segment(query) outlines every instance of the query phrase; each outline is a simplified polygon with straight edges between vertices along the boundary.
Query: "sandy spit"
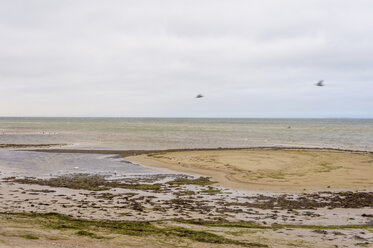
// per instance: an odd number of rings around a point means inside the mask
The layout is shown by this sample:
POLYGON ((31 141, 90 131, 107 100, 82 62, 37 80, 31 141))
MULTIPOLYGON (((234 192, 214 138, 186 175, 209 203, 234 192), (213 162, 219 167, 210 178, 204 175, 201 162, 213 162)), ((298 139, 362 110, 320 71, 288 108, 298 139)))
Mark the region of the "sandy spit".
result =
POLYGON ((284 148, 282 149, 236 149, 228 150, 224 149, 210 150, 176 151, 165 151, 124 157, 127 161, 153 167, 165 168, 180 172, 210 176, 222 186, 235 189, 277 192, 290 192, 332 190, 365 190, 369 191, 373 189, 373 154, 369 152, 362 152, 326 149, 284 148))

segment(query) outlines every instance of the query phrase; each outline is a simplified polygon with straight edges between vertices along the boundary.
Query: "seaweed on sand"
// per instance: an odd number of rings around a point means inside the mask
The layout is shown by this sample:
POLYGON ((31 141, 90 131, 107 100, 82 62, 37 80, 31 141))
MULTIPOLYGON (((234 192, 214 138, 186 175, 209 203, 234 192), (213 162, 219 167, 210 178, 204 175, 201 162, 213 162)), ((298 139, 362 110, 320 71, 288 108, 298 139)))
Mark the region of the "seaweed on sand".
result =
POLYGON ((207 177, 201 177, 193 179, 185 178, 178 178, 173 181, 171 181, 167 182, 167 184, 176 186, 185 185, 194 185, 205 186, 214 184, 217 182, 212 181, 207 177))
POLYGON ((77 219, 56 213, 0 213, 1 216, 10 219, 15 219, 18 223, 22 222, 31 223, 42 226, 46 228, 57 229, 61 230, 68 229, 76 230, 76 235, 87 236, 93 238, 104 238, 94 233, 94 231, 99 231, 103 233, 111 233, 134 236, 140 236, 144 237, 153 235, 158 236, 166 236, 180 238, 185 238, 199 242, 217 244, 228 244, 246 247, 269 247, 266 245, 258 243, 253 243, 230 239, 216 234, 205 231, 198 231, 182 227, 169 226, 161 227, 154 225, 150 222, 118 221, 106 221, 91 220, 77 219))
POLYGON ((110 181, 105 179, 105 176, 100 175, 78 174, 73 174, 71 175, 65 175, 53 178, 45 179, 29 178, 7 179, 10 181, 25 184, 35 184, 48 186, 55 187, 63 187, 75 189, 83 189, 87 190, 96 191, 107 190, 113 188, 119 188, 143 190, 161 191, 161 184, 146 184, 132 183, 130 184, 126 183, 122 183, 118 181, 110 181))

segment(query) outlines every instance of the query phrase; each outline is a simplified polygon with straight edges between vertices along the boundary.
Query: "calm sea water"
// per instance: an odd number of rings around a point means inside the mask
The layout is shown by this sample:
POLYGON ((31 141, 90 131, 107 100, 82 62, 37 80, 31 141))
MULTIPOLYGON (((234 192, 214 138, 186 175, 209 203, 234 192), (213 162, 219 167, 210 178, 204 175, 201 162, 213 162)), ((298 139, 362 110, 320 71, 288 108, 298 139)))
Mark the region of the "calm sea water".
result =
POLYGON ((125 118, 8 118, 2 117, 0 121, 0 144, 31 144, 64 143, 77 148, 94 149, 149 149, 239 147, 272 146, 276 145, 318 147, 327 147, 373 151, 373 119, 187 119, 125 118))
POLYGON ((117 158, 112 155, 84 154, 79 154, 73 153, 69 154, 61 153, 47 153, 28 151, 18 151, 6 149, 0 149, 0 177, 19 176, 23 176, 43 178, 53 177, 68 174, 74 174, 78 173, 87 174, 98 174, 108 176, 113 179, 120 179, 126 177, 150 175, 169 172, 165 170, 150 168, 126 162, 119 158, 117 158))

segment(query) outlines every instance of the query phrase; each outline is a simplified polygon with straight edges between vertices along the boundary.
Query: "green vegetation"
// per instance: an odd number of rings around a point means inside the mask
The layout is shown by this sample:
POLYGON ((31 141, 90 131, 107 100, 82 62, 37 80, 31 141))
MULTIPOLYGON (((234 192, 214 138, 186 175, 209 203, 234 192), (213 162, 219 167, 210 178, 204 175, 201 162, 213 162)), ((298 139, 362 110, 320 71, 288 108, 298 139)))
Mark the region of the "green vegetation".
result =
POLYGON ((165 233, 167 236, 172 235, 180 237, 186 237, 190 239, 195 241, 207 243, 222 244, 228 244, 239 245, 245 247, 268 247, 267 245, 256 243, 243 242, 241 241, 229 239, 222 236, 204 231, 197 231, 181 227, 168 227, 164 229, 166 233, 165 233))
POLYGON ((157 191, 161 191, 161 184, 121 184, 120 183, 119 188, 133 189, 138 190, 146 190, 157 191))
POLYGON ((321 230, 327 229, 329 230, 348 229, 373 229, 373 226, 369 225, 336 225, 326 226, 308 225, 278 225, 279 228, 295 228, 302 229, 321 230))
POLYGON ((25 235, 21 235, 20 237, 27 239, 36 240, 40 238, 36 236, 31 234, 27 234, 25 235))
POLYGON ((139 236, 145 237, 153 235, 169 237, 186 238, 194 241, 217 244, 228 244, 237 245, 245 247, 269 247, 263 244, 240 241, 231 239, 205 231, 198 231, 182 227, 176 227, 172 226, 160 227, 154 225, 150 222, 132 222, 100 221, 77 219, 69 217, 65 215, 54 213, 40 214, 42 213, 14 213, 12 214, 0 213, 1 215, 9 220, 13 220, 19 223, 23 221, 29 224, 41 225, 42 227, 62 230, 71 229, 76 230, 75 234, 81 236, 85 236, 96 239, 105 238, 94 233, 93 230, 105 233, 112 233, 124 235, 139 236))
POLYGON ((334 225, 328 226, 306 225, 288 225, 280 224, 269 226, 261 225, 251 222, 230 222, 225 220, 219 221, 210 221, 196 220, 192 220, 176 219, 177 222, 185 224, 199 225, 203 226, 212 227, 221 227, 242 228, 265 229, 270 229, 291 228, 296 229, 296 228, 316 230, 331 229, 331 230, 342 229, 373 229, 373 226, 369 225, 334 225))
POLYGON ((63 187, 75 189, 85 189, 94 191, 99 190, 105 190, 109 189, 108 183, 103 176, 96 175, 76 174, 71 176, 67 175, 54 178, 46 179, 27 178, 21 179, 14 179, 13 181, 18 183, 31 184, 36 184, 49 186, 54 187, 63 187))
POLYGON ((212 189, 214 188, 209 187, 209 189, 205 190, 201 190, 200 193, 207 194, 212 194, 210 195, 214 194, 217 194, 222 193, 221 190, 217 189, 212 189))
POLYGON ((217 182, 209 181, 211 180, 207 177, 201 177, 194 179, 183 178, 175 179, 177 180, 167 182, 167 184, 175 186, 186 185, 194 185, 205 186, 214 184, 217 182))
POLYGON ((240 228, 246 228, 265 229, 273 229, 269 226, 266 226, 257 224, 252 222, 231 222, 223 220, 224 221, 211 221, 195 220, 191 220, 177 219, 176 221, 180 223, 188 224, 205 226, 210 227, 221 227, 240 228))
MULTIPOLYGON (((174 239, 174 238, 187 239, 194 241, 206 243, 236 245, 244 247, 267 247, 267 245, 260 243, 254 243, 232 239, 221 235, 214 232, 215 228, 226 228, 226 231, 222 230, 224 234, 235 236, 240 236, 245 233, 251 233, 261 231, 265 229, 271 230, 286 229, 294 229, 299 228, 313 230, 322 233, 327 232, 324 230, 330 230, 334 231, 340 229, 365 229, 369 231, 373 231, 373 226, 365 225, 320 226, 312 225, 261 225, 251 222, 230 222, 225 220, 217 221, 188 220, 180 219, 163 222, 162 221, 154 222, 108 221, 102 221, 78 219, 72 218, 65 215, 54 213, 43 214, 39 213, 0 213, 0 218, 8 223, 13 222, 19 224, 23 224, 31 225, 45 229, 51 229, 65 231, 74 231, 75 235, 82 236, 94 239, 107 239, 106 234, 128 235, 132 236, 165 238, 174 239), (203 230, 194 230, 193 225, 198 225, 207 229, 203 230), (176 223, 180 223, 188 225, 183 227, 171 225, 176 223)), ((32 234, 26 234, 28 235, 16 236, 28 239, 38 239, 38 237, 32 234)), ((296 241, 293 246, 298 246, 296 241)))
POLYGON ((258 230, 241 230, 237 231, 229 231, 225 232, 226 234, 239 237, 239 236, 243 236, 245 234, 252 233, 256 233, 260 231, 258 230))
POLYGON ((101 236, 100 236, 94 233, 82 230, 78 231, 75 234, 79 236, 87 236, 91 238, 98 239, 102 239, 105 237, 101 236))
POLYGON ((185 196, 195 195, 195 192, 190 190, 186 191, 184 191, 180 193, 180 195, 185 196))
POLYGON ((106 180, 104 176, 99 175, 77 174, 72 175, 66 175, 54 178, 47 179, 25 178, 21 179, 9 178, 7 180, 19 183, 28 184, 33 184, 44 185, 54 187, 63 187, 75 189, 82 189, 94 191, 98 191, 107 190, 113 188, 121 188, 138 190, 142 190, 161 191, 161 184, 143 184, 135 183, 131 184, 121 183, 117 181, 110 181, 106 180))
POLYGON ((110 200, 114 198, 116 195, 109 193, 103 193, 105 194, 101 194, 97 197, 99 198, 106 199, 110 200))
POLYGON ((291 242, 288 242, 287 244, 288 246, 299 247, 309 247, 313 244, 312 243, 302 240, 295 240, 291 242))

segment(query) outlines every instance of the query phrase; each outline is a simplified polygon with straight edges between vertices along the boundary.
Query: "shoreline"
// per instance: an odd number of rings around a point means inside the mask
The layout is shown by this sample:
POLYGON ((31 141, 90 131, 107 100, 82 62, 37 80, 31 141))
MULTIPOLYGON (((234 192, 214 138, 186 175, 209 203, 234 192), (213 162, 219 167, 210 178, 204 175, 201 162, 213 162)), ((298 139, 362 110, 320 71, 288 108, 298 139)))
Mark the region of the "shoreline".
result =
POLYGON ((284 147, 270 147, 228 148, 206 148, 151 150, 124 150, 60 149, 53 148, 43 149, 28 149, 24 151, 56 153, 110 154, 129 162, 151 168, 160 168, 196 176, 205 176, 210 177, 220 185, 226 188, 255 192, 314 192, 326 190, 342 191, 357 190, 373 190, 373 181, 365 176, 372 173, 371 169, 366 167, 363 163, 370 164, 373 159, 373 152, 330 148, 284 147), (221 161, 209 162, 209 156, 223 160, 221 161), (254 164, 250 159, 259 164, 264 164, 263 168, 254 164), (308 168, 298 168, 300 165, 307 164, 308 168), (352 179, 344 176, 353 172, 352 179), (231 155, 235 154, 240 154, 238 158, 231 155), (314 177, 313 182, 308 177, 314 177), (235 164, 237 158, 239 165, 235 164), (309 153, 307 156, 301 155, 309 153), (366 160, 361 161, 361 157, 366 160), (359 167, 360 172, 356 172, 359 167), (222 161, 225 161, 223 166, 222 161))
MULTIPOLYGON (((69 244, 77 244, 81 247, 150 247, 154 248, 171 247, 183 243, 190 247, 277 247, 280 243, 282 247, 321 247, 325 248, 345 244, 349 247, 360 244, 364 245, 373 243, 371 235, 373 224, 373 192, 368 191, 352 192, 352 187, 340 192, 335 192, 333 187, 319 192, 293 192, 288 188, 278 192, 268 189, 259 192, 252 189, 242 191, 216 185, 215 178, 190 178, 184 173, 184 177, 153 183, 141 178, 134 181, 106 181, 93 175, 62 177, 48 181, 35 178, 16 179, 4 178, 0 181, 0 225, 0 244, 7 242, 8 247, 70 247, 69 244), (146 236, 142 236, 142 224, 150 230, 146 236), (168 244, 158 243, 163 236, 171 240, 168 244), (132 231, 140 225, 140 231, 132 231)), ((124 160, 142 157, 153 159, 161 159, 169 153, 207 154, 211 153, 238 154, 249 152, 281 153, 285 151, 295 153, 335 153, 356 156, 373 156, 373 152, 352 151, 312 148, 257 147, 253 148, 187 149, 157 150, 89 150, 43 149, 24 150, 40 152, 82 153, 115 155, 124 160)), ((201 170, 197 168, 196 175, 202 175, 201 170)), ((227 186, 233 186, 230 181, 227 186)))
MULTIPOLYGON (((367 150, 361 150, 347 149, 326 147, 322 147, 284 146, 256 146, 254 147, 227 147, 205 148, 186 148, 164 149, 132 149, 128 150, 116 149, 72 149, 68 148, 64 149, 63 148, 59 149, 53 148, 48 149, 44 149, 26 150, 28 151, 45 152, 68 153, 83 153, 106 154, 115 154, 123 156, 134 155, 138 155, 150 153, 165 152, 172 152, 195 151, 214 151, 237 150, 324 150, 335 151, 348 152, 365 153, 369 153, 373 154, 373 151, 367 150)), ((36 144, 34 145, 29 145, 32 146, 43 146, 43 144, 36 144)), ((66 145, 64 144, 55 144, 58 145, 66 145)))

